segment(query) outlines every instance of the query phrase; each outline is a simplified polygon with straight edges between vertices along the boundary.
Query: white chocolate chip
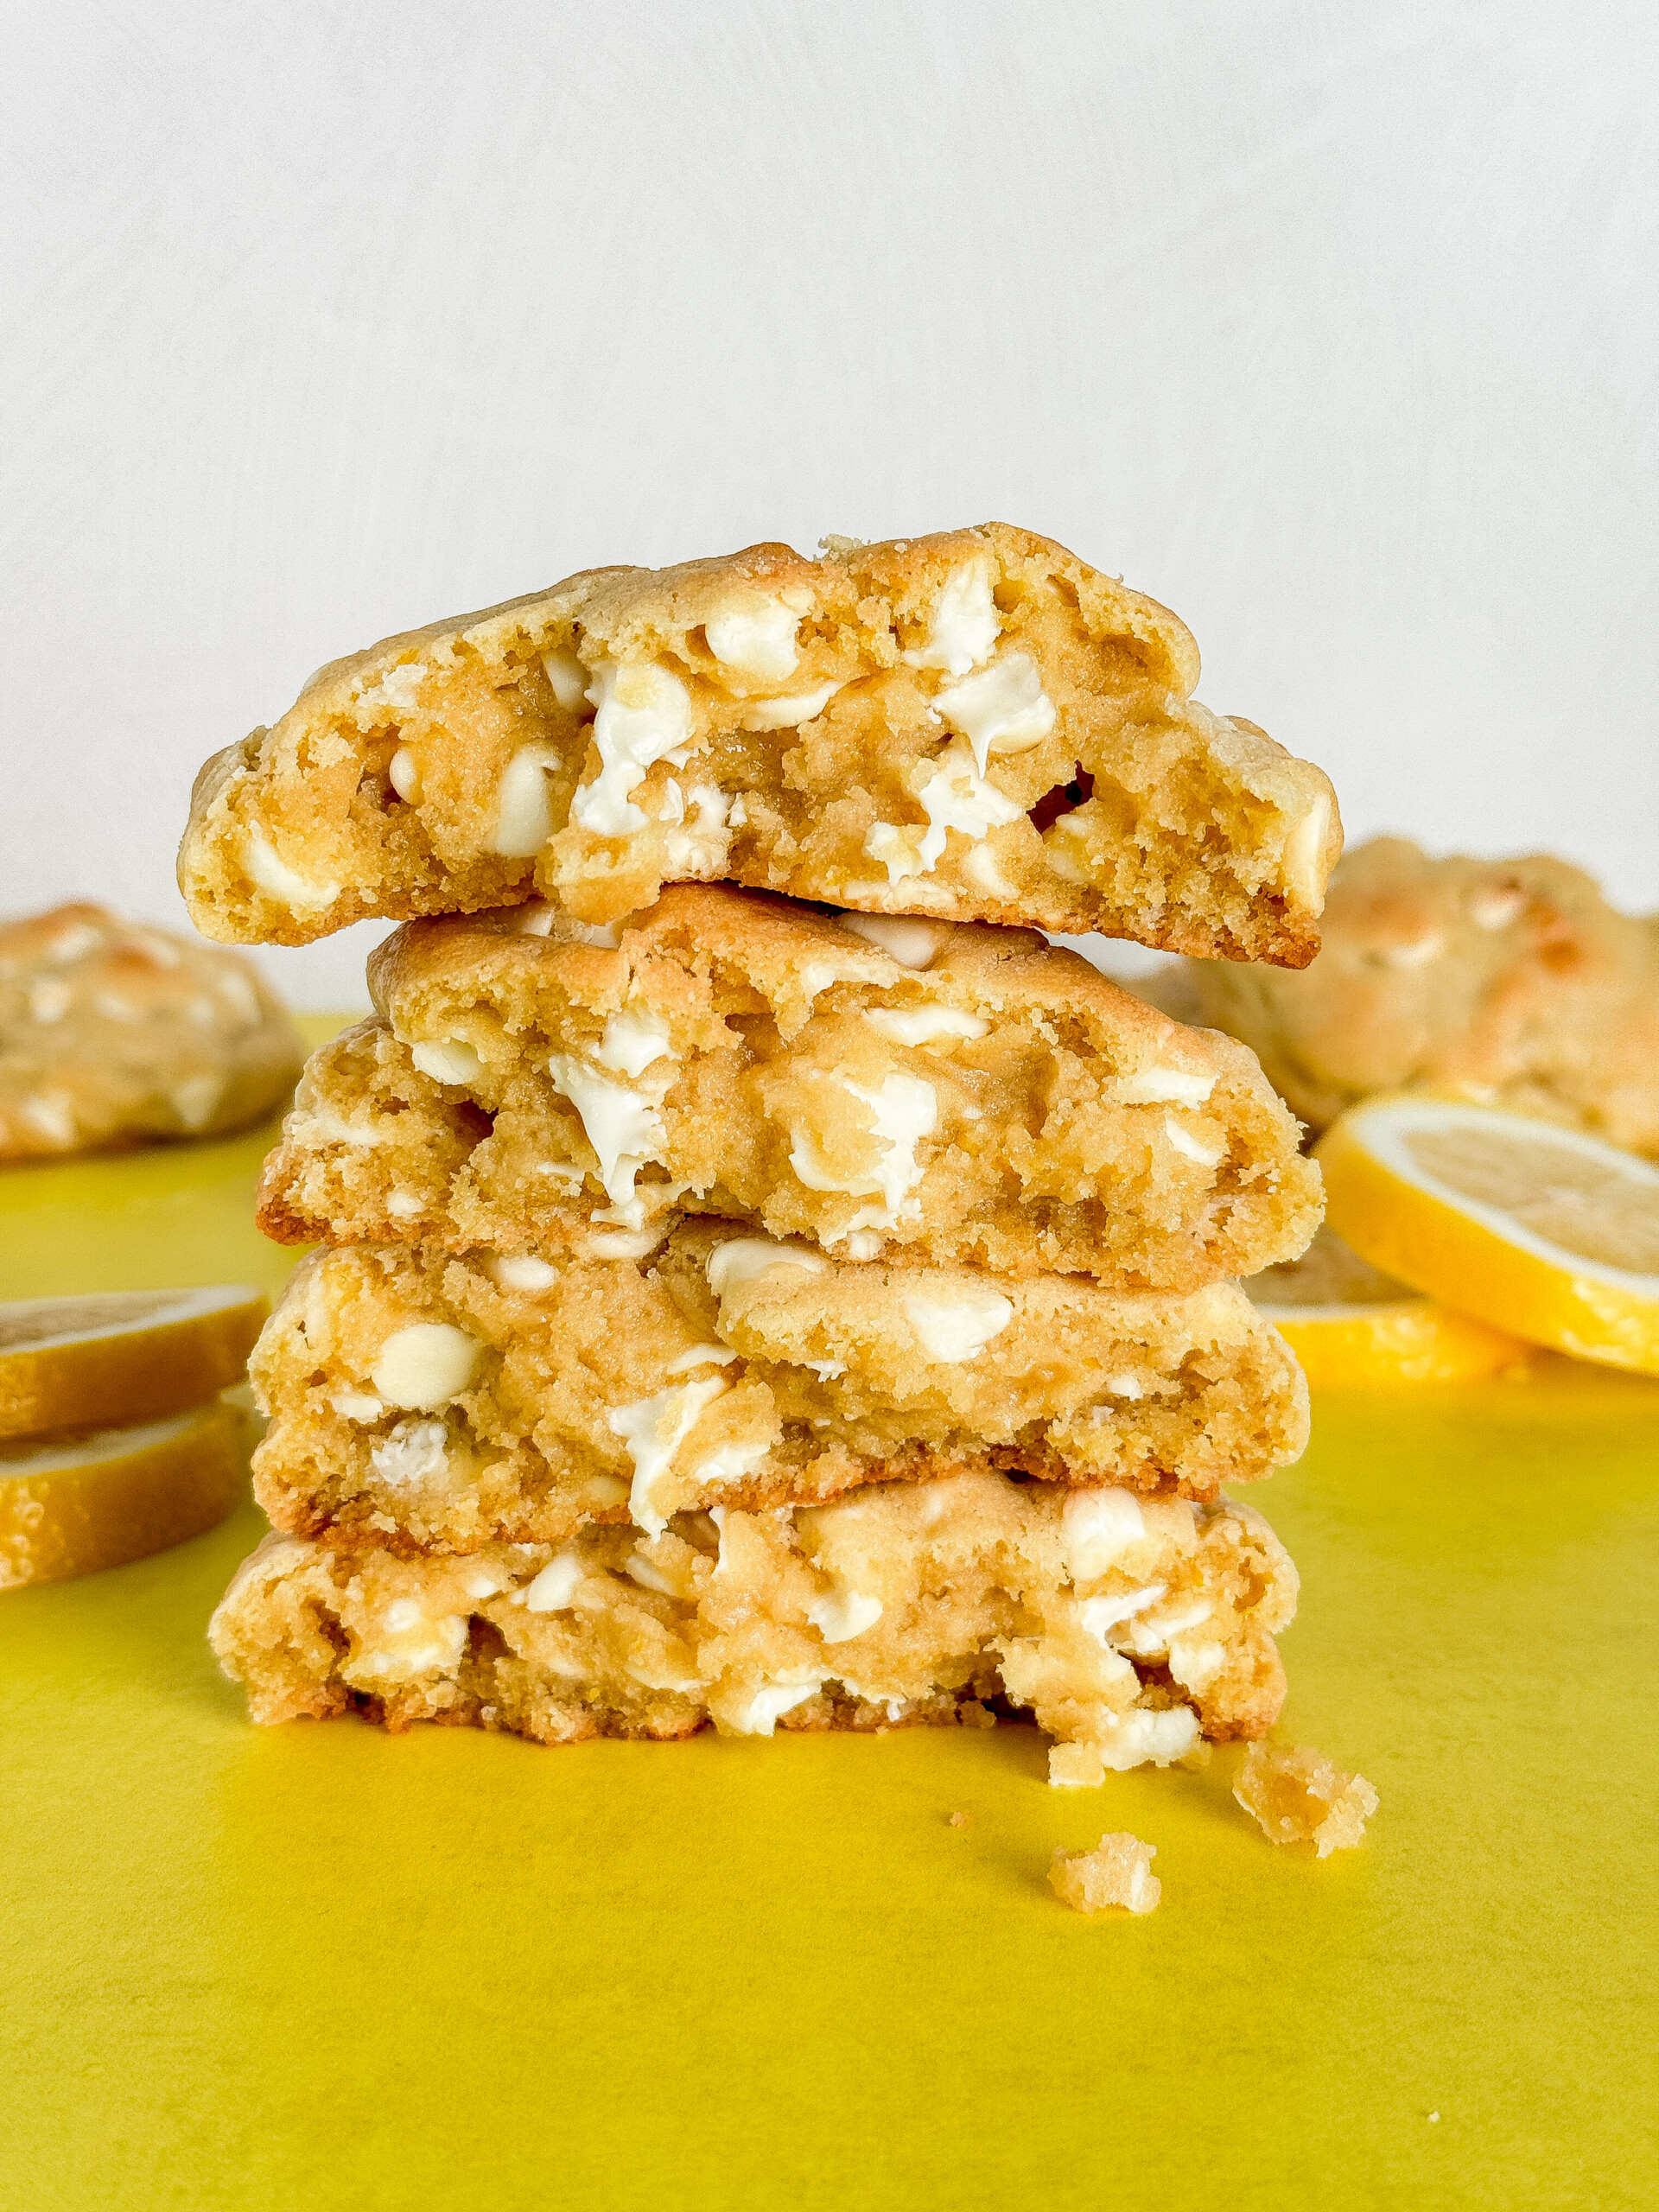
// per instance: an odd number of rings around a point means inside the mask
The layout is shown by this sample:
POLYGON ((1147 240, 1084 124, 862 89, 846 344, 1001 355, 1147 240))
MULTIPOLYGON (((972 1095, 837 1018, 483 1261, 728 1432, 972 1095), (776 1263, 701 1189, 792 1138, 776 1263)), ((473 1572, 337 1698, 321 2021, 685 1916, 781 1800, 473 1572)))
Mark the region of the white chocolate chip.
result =
POLYGON ((483 1072, 483 1062, 474 1048, 462 1039, 452 1039, 414 1043, 410 1047, 410 1058, 416 1069, 439 1083, 464 1087, 474 1082, 483 1072))
POLYGON ((1173 1116, 1166 1115, 1164 1121, 1164 1132, 1173 1149, 1188 1160, 1208 1168, 1215 1168, 1225 1156, 1224 1148, 1208 1147, 1184 1128, 1173 1116))
POLYGON ((874 1625, 884 1610, 882 1601, 873 1595, 846 1587, 818 1598, 809 1606, 807 1618, 820 1632, 825 1643, 838 1643, 853 1639, 874 1625))
POLYGON ((630 798, 653 764, 683 751, 692 734, 690 694, 683 682, 669 671, 650 664, 622 664, 607 659, 596 668, 587 696, 597 709, 592 734, 602 763, 598 779, 577 791, 571 806, 572 820, 596 835, 617 838, 644 829, 648 819, 630 798))
POLYGON ((646 1226, 636 1230, 623 1228, 593 1232, 589 1235, 587 1249, 590 1256, 605 1260, 638 1262, 646 1258, 665 1241, 667 1228, 646 1226))
POLYGON ((416 1323, 395 1332, 382 1345, 371 1375, 375 1388, 389 1403, 398 1408, 429 1410, 454 1399, 469 1386, 482 1348, 476 1339, 450 1323, 416 1323))
POLYGON ((962 857, 961 867, 963 874, 990 897, 1000 901, 1011 902, 1018 900, 1020 895, 1018 886, 1012 881, 999 864, 996 855, 988 846, 978 844, 962 857))
POLYGON ((876 945, 900 965, 913 970, 925 969, 949 938, 950 926, 904 917, 847 912, 835 918, 842 927, 876 945))
POLYGON ((1121 1554, 1146 1536, 1145 1521, 1138 1501, 1130 1491, 1117 1488, 1074 1491, 1066 1497, 1061 1516, 1066 1568, 1074 1582, 1090 1581, 1108 1571, 1121 1554))
POLYGON ((646 1068, 663 1057, 677 1059, 670 1041, 670 1027, 661 1016, 649 1010, 636 1011, 628 1009, 613 1014, 607 1019, 601 1043, 593 1055, 605 1067, 635 1078, 641 1075, 646 1068))
POLYGON ((417 804, 421 794, 419 770, 416 756, 408 745, 400 745, 391 756, 388 770, 389 779, 397 794, 408 804, 417 804))
POLYGON ((1425 965, 1440 955, 1445 944, 1440 932, 1430 931, 1414 941, 1386 947, 1382 953, 1382 959, 1386 965, 1394 969, 1410 970, 1425 965))
POLYGON ((747 731, 757 732, 796 727, 817 717, 843 685, 831 681, 810 692, 787 697, 751 701, 744 708, 740 717, 740 727, 747 731))
POLYGON ((872 1110, 873 1124, 869 1135, 878 1148, 878 1162, 864 1173, 844 1178, 830 1172, 818 1150, 816 1133, 802 1123, 791 1126, 791 1166, 798 1179, 810 1190, 882 1197, 881 1209, 861 1208, 846 1228, 893 1228, 902 1211, 912 1216, 918 1210, 912 1194, 924 1174, 915 1150, 920 1139, 933 1133, 938 1122, 938 1098, 933 1086, 918 1077, 889 1074, 874 1090, 841 1077, 838 1086, 872 1110))
POLYGON ((726 1364, 741 1357, 734 1348, 716 1344, 700 1344, 677 1356, 668 1363, 664 1371, 670 1376, 691 1371, 702 1366, 726 1364))
POLYGON ((374 1395, 354 1389, 345 1389, 332 1393, 327 1402, 332 1410, 340 1417, 357 1424, 365 1424, 378 1419, 385 1409, 384 1402, 374 1395))
POLYGON ((626 1219, 628 1213, 644 1214, 642 1204, 635 1197, 636 1177, 643 1166, 659 1161, 667 1135, 656 1100, 594 1071, 572 1055, 555 1054, 548 1060, 549 1071, 557 1090, 575 1106, 589 1142, 599 1160, 601 1181, 613 1205, 625 1216, 623 1226, 643 1227, 643 1219, 626 1219))
POLYGON ((498 787, 496 821, 491 849, 505 857, 529 858, 538 853, 552 834, 553 822, 546 772, 563 766, 563 756, 557 747, 542 741, 522 745, 504 768, 498 787))
POLYGON ((798 639, 800 617, 779 600, 757 597, 742 605, 733 602, 705 622, 704 628, 709 648, 718 661, 744 674, 772 682, 792 675, 800 660, 798 639))
POLYGON ((915 1292, 903 1298, 905 1312, 929 1361, 941 1363, 963 1363, 976 1358, 1012 1321, 1014 1307, 1006 1297, 987 1290, 966 1290, 944 1298, 915 1292))
POLYGON ((448 1433, 443 1423, 434 1420, 400 1423, 371 1451, 370 1462, 373 1475, 393 1490, 409 1488, 448 1471, 448 1433))
POLYGON ((206 1127, 224 1095, 225 1079, 221 1077, 207 1073, 188 1078, 171 1092, 171 1101, 181 1122, 187 1129, 199 1131, 206 1127))
POLYGON ((339 897, 340 887, 337 882, 311 879, 286 865, 260 832, 250 830, 245 838, 245 862, 251 880, 261 889, 291 909, 308 912, 327 907, 339 897))
POLYGON ((558 1554, 542 1569, 523 1593, 525 1608, 531 1612, 543 1613, 567 1610, 585 1573, 578 1553, 567 1549, 558 1554))
POLYGON ((771 1446, 764 1436, 759 1438, 730 1440, 695 1467, 693 1479, 701 1486, 721 1488, 741 1482, 761 1462, 767 1458, 771 1446))
POLYGON ((653 1493, 661 1478, 671 1470, 677 1449, 694 1427, 704 1409, 730 1387, 723 1376, 716 1376, 659 1392, 609 1414, 607 1423, 612 1433, 622 1439, 636 1469, 630 1495, 630 1517, 652 1537, 661 1534, 667 1526, 666 1517, 656 1508, 653 1493))
POLYGON ((983 1037, 991 1027, 986 1018, 940 1006, 932 1005, 907 1009, 877 1008, 867 1010, 864 1018, 880 1033, 903 1046, 920 1047, 941 1039, 973 1040, 983 1037))
POLYGON ((1292 901, 1309 912, 1317 912, 1322 905, 1324 887, 1323 856, 1331 820, 1331 801, 1325 794, 1318 796, 1306 814, 1291 829, 1285 844, 1281 869, 1281 885, 1292 901))
POLYGON ((1166 1593, 1167 1586, 1160 1582, 1123 1593, 1100 1596, 1083 1601, 1078 1612, 1079 1623, 1085 1631, 1104 1643, 1109 1630, 1159 1602, 1166 1593))
POLYGON ((1024 652, 1009 652, 981 672, 939 693, 933 702, 937 711, 969 741, 978 773, 984 775, 988 754, 1012 754, 1031 749, 1052 732, 1056 719, 1054 706, 1044 690, 1036 664, 1024 652))
POLYGON ((623 1573, 638 1585, 659 1594, 672 1596, 677 1595, 674 1586, 662 1573, 659 1568, 637 1547, 624 1565, 623 1573))
POLYGON ((994 602, 988 561, 978 557, 960 564, 947 578, 932 612, 929 637, 924 647, 906 652, 902 658, 913 666, 941 669, 958 677, 988 658, 1001 632, 1001 621, 994 602))
POLYGON ((803 1684, 779 1683, 764 1686, 754 1692, 737 1716, 724 1724, 730 1732, 771 1737, 777 1719, 810 1698, 818 1689, 820 1678, 814 1678, 803 1684))
POLYGON ((488 1272, 499 1287, 533 1294, 552 1287, 559 1279, 558 1270, 548 1262, 528 1254, 497 1254, 488 1262, 488 1272))
POLYGON ((579 713, 585 703, 590 673, 573 651, 566 647, 553 647, 543 655, 543 666, 558 705, 568 713, 579 713))
POLYGON ((1192 1072, 1165 1065, 1154 1065, 1121 1082, 1117 1097, 1125 1104, 1170 1103, 1197 1109, 1205 1103, 1213 1090, 1216 1076, 1192 1072))
POLYGON ((826 1271, 830 1263, 822 1255, 800 1246, 764 1237, 732 1239, 714 1247, 704 1267, 707 1281, 717 1297, 723 1298, 733 1289, 781 1264, 814 1274, 826 1271))

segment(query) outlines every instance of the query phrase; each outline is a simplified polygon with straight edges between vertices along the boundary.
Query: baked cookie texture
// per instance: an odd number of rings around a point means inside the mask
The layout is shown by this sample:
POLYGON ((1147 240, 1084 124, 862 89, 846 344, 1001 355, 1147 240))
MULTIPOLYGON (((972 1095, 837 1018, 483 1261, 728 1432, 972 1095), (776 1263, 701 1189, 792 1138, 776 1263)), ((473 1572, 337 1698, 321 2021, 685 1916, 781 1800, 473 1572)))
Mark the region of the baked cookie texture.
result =
POLYGON ((303 1058, 303 1046, 283 1007, 249 962, 230 952, 120 918, 94 903, 72 903, 37 916, 0 925, 0 1162, 45 1158, 152 1139, 213 1136, 258 1121, 292 1092, 303 1058))
POLYGON ((1307 1435, 1306 1390, 1292 1352, 1232 1282, 1186 1296, 1118 1294, 1077 1277, 1000 1278, 973 1270, 833 1262, 810 1247, 753 1237, 737 1224, 693 1219, 673 1227, 652 1260, 432 1254, 416 1247, 324 1249, 302 1262, 250 1361, 255 1391, 270 1425, 254 1458, 256 1496, 276 1528, 335 1541, 467 1550, 499 1541, 563 1541, 587 1522, 632 1522, 653 1535, 680 1510, 820 1502, 861 1484, 938 1478, 982 1463, 1069 1486, 1111 1485, 1212 1499, 1222 1480, 1250 1480, 1299 1457, 1307 1435))
MULTIPOLYGON (((1627 1149, 1659 1158, 1659 917, 1630 917, 1608 906, 1591 876, 1546 855, 1489 861, 1459 855, 1433 860, 1406 839, 1382 837, 1350 852, 1332 877, 1319 958, 1300 976, 1192 963, 1183 969, 1194 1014, 1248 1043, 1292 1109, 1317 1132, 1348 1107, 1376 1091, 1419 1088, 1584 1128, 1627 1149)), ((1161 977, 1160 1005, 1180 1004, 1161 977)))
POLYGON ((681 1514, 653 1537, 632 1529, 588 1528, 567 1545, 493 1545, 466 1556, 408 1558, 273 1533, 241 1567, 210 1627, 213 1648, 264 1723, 356 1710, 395 1729, 423 1719, 512 1731, 551 1744, 597 1735, 681 1738, 710 1722, 726 1734, 988 1719, 987 1700, 1033 1715, 1056 1741, 1052 1761, 1118 1770, 1183 1758, 1204 1738, 1260 1737, 1274 1724, 1285 1686, 1274 1637, 1294 1616, 1298 1584, 1291 1562, 1261 1516, 1236 1503, 1140 1498, 1116 1488, 1067 1493, 979 1468, 930 1484, 887 1484, 828 1507, 681 1514))
POLYGON ((305 943, 361 918, 477 911, 542 895, 596 925, 652 903, 664 881, 725 879, 869 912, 917 912, 1122 936, 1185 952, 1301 966, 1315 954, 1325 885, 1341 840, 1330 781, 1248 722, 1216 715, 1190 698, 1199 665, 1193 639, 1171 613, 1033 533, 995 524, 887 544, 832 541, 821 561, 774 543, 665 569, 598 569, 505 605, 399 635, 318 671, 289 713, 207 763, 197 782, 178 868, 181 889, 203 933, 234 942, 305 943))
POLYGON ((823 912, 731 887, 679 887, 604 937, 540 902, 481 916, 408 925, 371 957, 370 983, 380 1014, 315 1056, 260 1189, 260 1224, 277 1239, 487 1244, 501 1249, 591 1249, 596 1225, 614 1250, 684 1203, 855 1259, 969 1262, 1013 1275, 1058 1269, 1132 1287, 1183 1291, 1292 1257, 1308 1243, 1323 1206, 1318 1168, 1298 1153, 1299 1131, 1249 1052, 1225 1037, 1181 1028, 1032 931, 823 912))

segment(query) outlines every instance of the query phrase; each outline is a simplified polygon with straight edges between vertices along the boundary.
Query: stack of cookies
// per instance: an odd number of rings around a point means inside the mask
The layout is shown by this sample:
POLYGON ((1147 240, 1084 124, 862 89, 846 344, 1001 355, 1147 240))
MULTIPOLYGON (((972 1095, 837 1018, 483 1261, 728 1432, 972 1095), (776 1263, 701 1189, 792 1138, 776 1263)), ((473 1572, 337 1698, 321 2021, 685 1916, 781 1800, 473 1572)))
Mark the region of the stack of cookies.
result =
POLYGON ((1192 702, 1197 649, 1175 618, 1044 540, 997 525, 882 547, 831 541, 819 563, 772 545, 660 573, 617 569, 387 643, 320 672, 289 715, 210 764, 199 782, 180 875, 201 928, 239 941, 302 942, 370 914, 404 923, 369 963, 375 1015, 315 1055, 261 1188, 261 1223, 277 1238, 312 1243, 251 1363, 270 1422, 255 1477, 275 1531, 244 1566, 213 1622, 214 1647, 264 1720, 359 1708, 391 1726, 441 1718, 562 1740, 601 1732, 661 1737, 1033 1714, 1054 1738, 1053 1778, 1074 1783, 1271 1726, 1284 1689, 1274 1637, 1294 1610, 1295 1572, 1260 1515, 1219 1495, 1296 1457, 1306 1427, 1296 1363, 1235 1280, 1298 1255, 1319 1218, 1318 1173, 1247 1047, 1173 1020, 1036 933, 1097 931, 1207 956, 1306 963, 1340 834, 1328 782, 1255 729, 1192 702))

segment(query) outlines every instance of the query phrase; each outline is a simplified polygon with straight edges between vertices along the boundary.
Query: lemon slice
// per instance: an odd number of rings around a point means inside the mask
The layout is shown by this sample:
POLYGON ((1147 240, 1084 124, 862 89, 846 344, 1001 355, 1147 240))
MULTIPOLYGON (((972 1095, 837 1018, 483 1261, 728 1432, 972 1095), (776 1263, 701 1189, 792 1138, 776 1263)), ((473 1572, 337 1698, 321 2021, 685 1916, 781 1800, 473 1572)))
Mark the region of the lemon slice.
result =
POLYGON ((168 1420, 124 1429, 0 1444, 0 1590, 79 1575, 148 1555, 217 1525, 245 1494, 244 1419, 237 1408, 217 1402, 168 1420))
POLYGON ((1512 1335, 1594 1362, 1659 1374, 1659 1167, 1588 1135, 1492 1108, 1413 1096, 1372 1099, 1338 1119, 1314 1148, 1324 1172, 1330 1223, 1364 1258, 1418 1289, 1512 1335))
POLYGON ((103 1293, 0 1304, 0 1436, 154 1421, 204 1402, 241 1376, 266 1312, 266 1302, 257 1288, 239 1284, 200 1288, 103 1293))
POLYGON ((1300 1260, 1268 1268, 1243 1285, 1257 1307, 1288 1342, 1314 1389, 1465 1380, 1516 1368, 1529 1357, 1529 1347, 1514 1338, 1453 1310, 1375 1268, 1325 1226, 1300 1260))

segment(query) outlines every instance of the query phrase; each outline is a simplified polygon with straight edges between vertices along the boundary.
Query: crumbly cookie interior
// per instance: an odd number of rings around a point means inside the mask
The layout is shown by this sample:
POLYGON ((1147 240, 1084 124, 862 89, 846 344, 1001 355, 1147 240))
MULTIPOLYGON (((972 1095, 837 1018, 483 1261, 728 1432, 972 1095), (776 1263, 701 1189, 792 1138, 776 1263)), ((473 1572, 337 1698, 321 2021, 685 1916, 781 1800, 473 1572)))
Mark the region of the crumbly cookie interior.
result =
MULTIPOLYGON (((261 1222, 276 1236, 540 1247, 584 1236, 590 1221, 638 1230, 683 1202, 849 1256, 970 1262, 1004 1273, 1084 1272, 1125 1287, 1185 1290, 1294 1256, 1311 1236, 1321 1208, 1318 1169, 1299 1154, 1296 1129, 1252 1058, 1212 1034, 1182 1029, 1115 989, 1074 957, 1020 932, 1020 953, 993 958, 981 941, 1014 934, 872 921, 868 927, 906 932, 907 966, 853 931, 808 915, 777 967, 710 950, 709 928, 660 918, 611 949, 516 936, 520 924, 568 927, 539 906, 474 925, 422 925, 377 957, 376 987, 393 1025, 353 1031, 315 1056, 261 1192, 261 1222)), ((744 894, 668 893, 658 917, 675 903, 744 894)))
POLYGON ((395 1728, 430 1719, 513 1731, 550 1744, 603 1734, 677 1738, 710 1722, 727 1734, 987 1717, 987 1702, 1032 1714, 1055 1740, 1056 1778, 1181 1758, 1201 1739, 1265 1734, 1283 1700, 1283 1675, 1274 1639, 1296 1606, 1295 1570, 1261 1516, 1235 1503, 1140 1498, 1117 1489, 1064 1493, 979 1469, 925 1485, 889 1484, 829 1507, 679 1515, 659 1534, 591 1527, 564 1546, 497 1545, 464 1557, 406 1558, 273 1534, 240 1569, 209 1631, 215 1651, 264 1722, 358 1710, 395 1728))
POLYGON ((1329 781, 1249 723, 1217 715, 1189 698, 1197 652, 1175 618, 1030 533, 994 526, 807 562, 779 546, 666 572, 595 571, 547 594, 395 641, 323 672, 283 721, 212 762, 199 784, 180 874, 199 925, 211 935, 300 943, 363 917, 478 910, 540 893, 590 924, 607 924, 651 901, 664 881, 724 878, 852 908, 1103 931, 1173 950, 1303 965, 1318 947, 1317 918, 1341 835, 1329 781))
POLYGON ((1116 1294, 1080 1278, 1000 1279, 978 1271, 831 1262, 809 1248, 753 1236, 740 1224, 695 1220, 674 1227, 648 1259, 435 1253, 410 1247, 324 1249, 301 1264, 250 1365, 269 1429, 254 1458, 257 1495, 276 1527, 353 1541, 471 1549, 499 1540, 562 1541, 587 1521, 626 1521, 653 1531, 682 1510, 828 1499, 860 1484, 936 1477, 983 1460, 1064 1485, 1114 1484, 1212 1498, 1221 1481, 1259 1477, 1297 1457, 1306 1441, 1306 1394, 1294 1357, 1233 1283, 1185 1296, 1116 1294))

